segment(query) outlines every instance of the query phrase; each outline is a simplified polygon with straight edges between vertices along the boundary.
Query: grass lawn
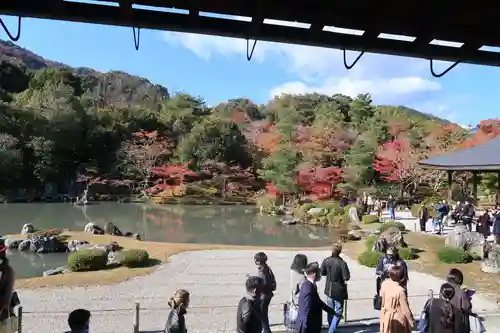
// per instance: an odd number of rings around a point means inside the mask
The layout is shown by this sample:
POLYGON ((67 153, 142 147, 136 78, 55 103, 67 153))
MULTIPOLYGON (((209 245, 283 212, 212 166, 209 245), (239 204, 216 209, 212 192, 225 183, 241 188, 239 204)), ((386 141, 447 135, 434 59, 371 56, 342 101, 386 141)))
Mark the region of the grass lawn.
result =
MULTIPOLYGON (((409 268, 421 272, 445 279, 448 271, 452 268, 459 268, 464 274, 464 281, 467 286, 475 289, 483 295, 488 296, 497 301, 500 300, 500 296, 498 292, 500 288, 500 275, 496 274, 488 274, 481 271, 480 262, 473 262, 465 264, 446 264, 439 261, 436 255, 437 250, 444 246, 444 238, 437 236, 424 234, 416 232, 410 232, 405 235, 405 241, 412 247, 421 251, 418 255, 417 259, 408 261, 409 268)), ((366 249, 364 240, 355 242, 349 242, 344 245, 345 253, 352 258, 355 258, 366 249)), ((375 224, 371 224, 366 227, 372 229, 378 226, 375 224)))

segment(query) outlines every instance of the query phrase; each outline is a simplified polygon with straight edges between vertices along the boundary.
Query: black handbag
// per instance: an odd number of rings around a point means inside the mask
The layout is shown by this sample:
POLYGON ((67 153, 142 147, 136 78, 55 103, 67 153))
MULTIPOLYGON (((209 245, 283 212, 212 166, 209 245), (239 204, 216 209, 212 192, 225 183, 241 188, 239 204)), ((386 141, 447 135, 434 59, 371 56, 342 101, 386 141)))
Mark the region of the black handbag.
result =
POLYGON ((375 294, 375 296, 373 298, 373 308, 376 310, 381 310, 382 303, 382 299, 379 294, 375 294))
POLYGON ((15 307, 20 305, 21 304, 20 301, 18 294, 16 291, 13 291, 11 298, 10 308, 11 306, 11 308, 15 308, 15 307))

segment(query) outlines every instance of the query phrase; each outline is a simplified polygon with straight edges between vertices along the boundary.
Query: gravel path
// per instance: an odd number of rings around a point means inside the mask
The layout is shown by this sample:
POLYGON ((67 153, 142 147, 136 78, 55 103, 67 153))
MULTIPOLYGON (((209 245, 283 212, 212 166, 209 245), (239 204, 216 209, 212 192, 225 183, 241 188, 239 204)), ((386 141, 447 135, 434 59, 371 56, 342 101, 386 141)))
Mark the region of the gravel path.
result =
MULTIPOLYGON (((92 333, 117 333, 132 332, 133 310, 137 301, 141 306, 140 325, 141 331, 156 331, 163 328, 167 317, 167 300, 177 288, 185 288, 191 292, 191 308, 187 317, 187 324, 190 333, 225 332, 234 332, 236 306, 238 301, 244 293, 244 283, 247 274, 255 273, 252 257, 255 251, 213 250, 181 253, 172 257, 171 262, 148 276, 139 277, 113 286, 97 286, 86 288, 68 288, 29 290, 18 290, 23 304, 23 332, 43 333, 64 332, 67 328, 66 322, 68 313, 75 308, 86 308, 92 311, 91 329, 92 333)), ((378 318, 378 313, 372 309, 372 300, 375 286, 373 269, 360 266, 353 260, 345 258, 350 268, 352 279, 349 283, 348 321, 368 322, 378 318)), ((266 251, 270 264, 276 275, 278 290, 271 307, 270 314, 271 323, 279 325, 282 320, 282 304, 289 296, 289 266, 296 251, 266 251)), ((410 304, 416 316, 424 304, 429 287, 438 290, 441 280, 422 273, 411 272, 409 286, 410 304)), ((476 311, 498 311, 495 303, 475 295, 473 302, 476 311)), ((320 261, 329 254, 324 251, 304 251, 311 261, 320 261)), ((323 291, 323 281, 318 289, 323 291)))

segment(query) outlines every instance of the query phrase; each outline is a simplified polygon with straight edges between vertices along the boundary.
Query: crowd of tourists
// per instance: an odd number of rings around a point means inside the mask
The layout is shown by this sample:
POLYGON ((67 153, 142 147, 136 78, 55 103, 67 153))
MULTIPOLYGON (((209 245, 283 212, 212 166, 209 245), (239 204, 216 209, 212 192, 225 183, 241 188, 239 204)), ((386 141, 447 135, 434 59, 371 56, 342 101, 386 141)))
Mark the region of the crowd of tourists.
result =
MULTIPOLYGON (((380 333, 409 333, 416 327, 420 332, 437 333, 469 333, 471 328, 469 322, 472 313, 471 300, 474 291, 462 289, 463 275, 459 269, 451 269, 446 282, 441 286, 438 298, 430 298, 424 307, 418 328, 409 306, 407 284, 409 280, 407 265, 399 255, 397 248, 390 247, 376 266, 376 291, 373 302, 374 309, 380 310, 380 333)), ((323 325, 322 312, 327 312, 328 332, 335 333, 343 315, 344 307, 349 297, 347 283, 351 277, 348 265, 341 257, 342 244, 334 244, 331 254, 321 262, 309 262, 305 254, 296 254, 290 268, 290 299, 284 306, 284 323, 288 333, 320 333, 323 325), (322 277, 326 278, 324 292, 326 304, 321 298, 317 289, 317 283, 322 277)), ((265 253, 259 252, 253 257, 256 268, 255 274, 248 277, 245 283, 246 295, 240 299, 237 309, 235 326, 237 333, 271 333, 269 321, 269 307, 277 287, 276 280, 265 253)), ((17 321, 14 314, 14 307, 20 304, 14 289, 14 274, 6 256, 4 247, 0 247, 0 333, 17 332, 17 321)), ((190 292, 179 288, 167 302, 171 309, 168 316, 165 333, 187 333, 185 317, 190 301, 190 292)), ((91 314, 87 309, 76 309, 69 314, 68 323, 70 329, 67 333, 88 333, 91 314)))
MULTIPOLYGON (((380 333, 409 333, 416 327, 420 332, 439 333, 470 333, 470 318, 478 318, 472 313, 471 298, 475 291, 462 288, 463 274, 459 269, 451 269, 448 274, 447 281, 441 286, 438 298, 431 297, 426 303, 418 327, 409 306, 407 285, 409 280, 408 268, 395 247, 389 247, 377 265, 375 271, 376 276, 375 295, 373 301, 374 310, 380 310, 380 333)), ((290 299, 284 306, 284 323, 288 332, 299 333, 320 333, 323 325, 322 312, 327 312, 328 332, 335 333, 343 315, 344 307, 349 297, 347 283, 351 277, 348 264, 341 258, 342 244, 334 244, 331 254, 321 262, 309 262, 305 254, 296 254, 290 268, 290 299), (317 283, 322 277, 326 278, 324 292, 327 302, 323 301, 317 289, 317 283)), ((240 299, 237 309, 235 326, 237 333, 271 333, 269 318, 269 307, 277 287, 276 280, 265 253, 259 251, 253 258, 256 268, 255 274, 248 277, 245 283, 246 295, 240 299)), ((20 302, 14 289, 14 273, 6 256, 6 247, 0 244, 0 333, 17 331, 17 321, 14 314, 14 309, 20 302)), ((179 288, 167 302, 171 309, 164 332, 171 333, 187 333, 185 318, 190 301, 190 292, 179 288)), ((78 309, 71 312, 68 318, 69 333, 88 333, 91 314, 88 310, 78 309)))
POLYGON ((485 239, 493 235, 496 244, 500 244, 500 209, 498 206, 493 209, 486 209, 478 216, 476 216, 476 209, 471 200, 468 199, 463 202, 457 202, 454 206, 450 206, 445 200, 437 204, 422 204, 418 213, 421 232, 426 232, 427 221, 432 218, 433 232, 437 234, 442 234, 444 226, 453 226, 459 223, 464 225, 470 231, 476 231, 482 234, 485 239), (436 212, 431 217, 431 208, 436 212))

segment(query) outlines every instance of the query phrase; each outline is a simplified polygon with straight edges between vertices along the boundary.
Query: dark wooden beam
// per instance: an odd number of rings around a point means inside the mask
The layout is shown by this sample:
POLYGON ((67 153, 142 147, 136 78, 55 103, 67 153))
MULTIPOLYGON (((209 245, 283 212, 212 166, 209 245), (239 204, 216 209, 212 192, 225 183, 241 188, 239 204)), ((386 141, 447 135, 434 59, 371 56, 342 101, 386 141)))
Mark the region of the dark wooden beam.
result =
MULTIPOLYGON (((373 12, 372 3, 346 0, 338 0, 331 2, 316 0, 311 0, 307 2, 291 2, 287 0, 274 0, 266 3, 266 18, 276 19, 285 21, 311 23, 320 22, 325 25, 365 31, 370 30, 376 30, 380 33, 385 33, 418 37, 421 29, 426 26, 432 27, 432 39, 461 42, 468 42, 475 41, 482 45, 500 46, 500 28, 497 23, 496 13, 500 12, 500 3, 491 2, 486 6, 479 6, 475 3, 454 3, 453 7, 447 3, 416 1, 401 2, 393 0, 385 2, 386 10, 377 16, 373 12), (465 15, 484 18, 473 22, 481 21, 481 24, 466 24, 470 21, 460 19, 459 13, 468 13, 465 15), (407 10, 414 7, 418 10, 407 10)), ((251 16, 251 1, 217 0, 208 1, 196 0, 200 11, 239 16, 251 16)), ((183 8, 186 0, 135 0, 136 3, 150 6, 183 8)))
MULTIPOLYGON (((31 17, 121 26, 136 27, 159 30, 166 30, 241 38, 247 38, 270 41, 350 50, 448 61, 460 60, 465 63, 500 66, 500 57, 499 53, 459 48, 455 48, 433 45, 418 45, 413 43, 376 38, 368 40, 364 37, 321 31, 313 34, 307 29, 262 24, 256 33, 251 22, 205 17, 199 17, 195 25, 189 15, 156 11, 133 9, 132 18, 126 19, 118 7, 81 3, 65 2, 65 15, 52 12, 50 5, 50 0, 39 0, 35 1, 21 0, 1 0, 0 5, 0 13, 11 15, 20 15, 24 17, 31 17)), ((198 4, 198 0, 190 0, 194 2, 198 4)), ((269 10, 266 3, 265 11, 269 10)))

